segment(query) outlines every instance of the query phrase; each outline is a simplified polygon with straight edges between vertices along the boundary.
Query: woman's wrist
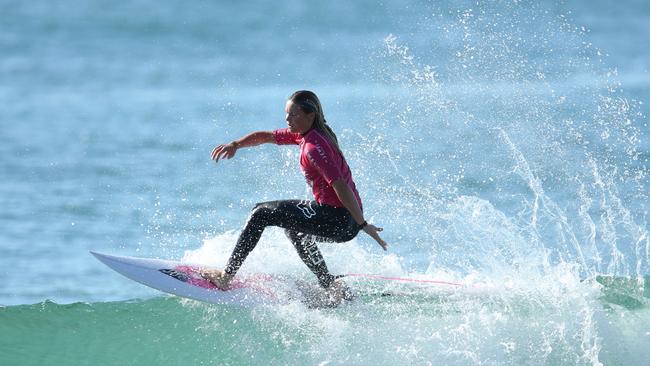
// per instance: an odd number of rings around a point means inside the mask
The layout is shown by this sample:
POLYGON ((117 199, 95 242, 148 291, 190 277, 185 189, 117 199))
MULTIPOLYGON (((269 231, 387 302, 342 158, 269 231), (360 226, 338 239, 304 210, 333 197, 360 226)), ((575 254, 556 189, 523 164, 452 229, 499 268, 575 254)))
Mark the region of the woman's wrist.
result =
POLYGON ((236 141, 232 141, 231 143, 235 148, 239 148, 240 147, 240 143, 239 142, 235 140, 236 141))
POLYGON ((358 228, 359 230, 363 230, 366 226, 368 226, 367 220, 366 222, 365 220, 360 224, 358 224, 358 228))

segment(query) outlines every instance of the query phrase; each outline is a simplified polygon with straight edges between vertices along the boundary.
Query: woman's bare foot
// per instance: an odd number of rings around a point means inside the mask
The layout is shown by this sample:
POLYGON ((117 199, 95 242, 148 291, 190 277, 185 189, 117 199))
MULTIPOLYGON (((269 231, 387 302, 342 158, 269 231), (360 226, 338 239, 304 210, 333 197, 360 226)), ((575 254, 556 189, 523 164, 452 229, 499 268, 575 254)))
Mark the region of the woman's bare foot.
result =
POLYGON ((334 306, 339 305, 343 300, 350 301, 354 299, 355 295, 353 292, 342 279, 336 279, 326 290, 328 295, 334 306))
POLYGON ((200 268, 199 273, 202 277, 209 281, 213 284, 219 289, 224 291, 228 289, 233 276, 228 274, 222 270, 210 268, 200 268))

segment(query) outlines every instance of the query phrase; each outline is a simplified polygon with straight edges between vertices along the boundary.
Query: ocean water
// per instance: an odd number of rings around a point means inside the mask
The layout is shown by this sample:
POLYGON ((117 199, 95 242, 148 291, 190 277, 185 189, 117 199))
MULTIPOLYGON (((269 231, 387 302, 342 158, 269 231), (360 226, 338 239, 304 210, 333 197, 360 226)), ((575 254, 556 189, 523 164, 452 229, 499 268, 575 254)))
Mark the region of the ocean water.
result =
MULTIPOLYGON (((650 339, 650 241, 648 237, 650 54, 650 6, 642 1, 577 1, 567 2, 491 1, 312 2, 129 2, 87 1, 82 4, 66 1, 0 2, 0 365, 168 364, 609 365, 645 365, 650 339), (368 221, 383 227, 390 251, 384 252, 366 235, 347 243, 321 245, 331 271, 449 280, 466 285, 456 290, 382 283, 355 284, 361 300, 335 309, 310 309, 301 303, 245 309, 205 304, 167 296, 123 278, 95 260, 87 251, 182 260, 223 267, 252 205, 263 200, 311 197, 298 167, 298 149, 271 145, 239 151, 234 159, 215 164, 208 157, 213 147, 254 130, 284 128, 284 101, 295 89, 313 89, 321 98, 327 119, 339 137, 362 197, 368 221), (404 295, 384 297, 367 292, 380 288, 404 295)), ((280 230, 268 229, 241 271, 286 274, 314 281, 280 230)))

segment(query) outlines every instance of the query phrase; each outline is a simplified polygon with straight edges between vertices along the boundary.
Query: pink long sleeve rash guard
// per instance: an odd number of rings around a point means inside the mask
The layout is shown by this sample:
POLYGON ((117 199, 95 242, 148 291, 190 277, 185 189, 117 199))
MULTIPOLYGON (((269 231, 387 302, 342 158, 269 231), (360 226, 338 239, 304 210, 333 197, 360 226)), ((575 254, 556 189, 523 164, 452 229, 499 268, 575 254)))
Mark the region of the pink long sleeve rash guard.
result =
POLYGON ((344 158, 326 136, 316 129, 311 129, 304 135, 297 133, 291 133, 288 128, 275 130, 273 133, 277 144, 282 145, 296 144, 300 146, 300 165, 307 182, 311 186, 316 202, 336 207, 344 207, 333 188, 332 183, 339 179, 343 179, 353 192, 361 209, 364 209, 350 170, 344 158))

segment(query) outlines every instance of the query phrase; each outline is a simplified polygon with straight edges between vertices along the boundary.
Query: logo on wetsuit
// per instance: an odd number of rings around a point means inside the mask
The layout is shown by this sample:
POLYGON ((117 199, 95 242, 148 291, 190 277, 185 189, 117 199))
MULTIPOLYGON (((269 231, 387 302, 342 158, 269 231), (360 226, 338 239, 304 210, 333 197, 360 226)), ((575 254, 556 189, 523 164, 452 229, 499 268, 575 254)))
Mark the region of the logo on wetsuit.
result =
POLYGON ((316 215, 316 211, 311 207, 311 202, 307 200, 303 201, 301 201, 297 204, 297 208, 300 209, 303 214, 306 218, 311 218, 315 216, 316 215))
POLYGON ((321 253, 316 244, 316 240, 312 239, 311 238, 311 243, 306 246, 305 249, 309 257, 314 265, 317 265, 324 261, 324 260, 321 253))

